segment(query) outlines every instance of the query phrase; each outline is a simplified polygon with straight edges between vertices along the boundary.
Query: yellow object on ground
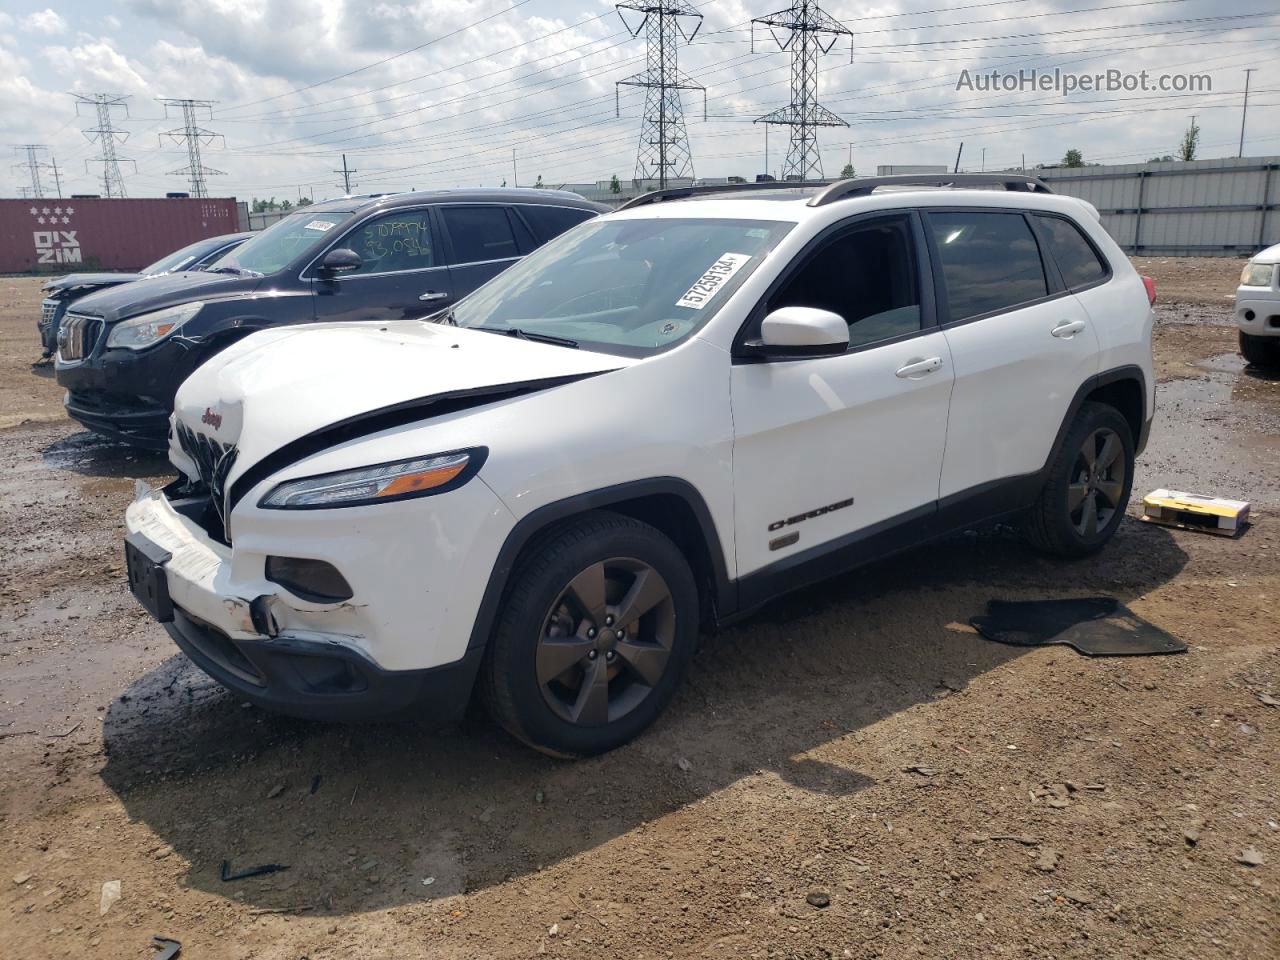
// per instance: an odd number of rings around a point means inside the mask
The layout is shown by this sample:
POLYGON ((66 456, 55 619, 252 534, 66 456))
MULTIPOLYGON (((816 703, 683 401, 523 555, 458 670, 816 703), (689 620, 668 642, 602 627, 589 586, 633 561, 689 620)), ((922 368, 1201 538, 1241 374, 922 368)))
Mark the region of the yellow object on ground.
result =
POLYGON ((1162 489, 1157 489, 1143 498, 1144 514, 1141 519, 1148 522, 1211 533, 1224 536, 1235 536, 1246 525, 1250 507, 1248 502, 1162 489))

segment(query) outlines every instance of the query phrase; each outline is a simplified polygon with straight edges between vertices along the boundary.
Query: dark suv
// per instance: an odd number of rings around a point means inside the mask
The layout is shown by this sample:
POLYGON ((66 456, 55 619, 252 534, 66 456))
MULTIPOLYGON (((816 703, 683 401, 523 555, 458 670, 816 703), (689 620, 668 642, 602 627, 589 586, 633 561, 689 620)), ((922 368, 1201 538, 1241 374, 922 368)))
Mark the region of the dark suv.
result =
POLYGON ((137 272, 74 273, 50 279, 41 288, 45 294, 37 327, 43 350, 43 358, 52 357, 57 345, 57 336, 61 319, 72 303, 94 292, 138 280, 181 271, 199 270, 212 263, 254 235, 251 231, 202 239, 173 252, 137 272))
POLYGON ((200 363, 245 335, 267 327, 318 321, 380 321, 433 314, 480 286, 526 254, 571 227, 609 209, 570 193, 539 189, 449 190, 348 198, 314 204, 275 223, 201 272, 178 273, 95 293, 77 302, 61 322, 56 363, 57 381, 68 390, 64 403, 70 416, 92 430, 148 448, 166 449, 169 416, 177 388, 200 363))

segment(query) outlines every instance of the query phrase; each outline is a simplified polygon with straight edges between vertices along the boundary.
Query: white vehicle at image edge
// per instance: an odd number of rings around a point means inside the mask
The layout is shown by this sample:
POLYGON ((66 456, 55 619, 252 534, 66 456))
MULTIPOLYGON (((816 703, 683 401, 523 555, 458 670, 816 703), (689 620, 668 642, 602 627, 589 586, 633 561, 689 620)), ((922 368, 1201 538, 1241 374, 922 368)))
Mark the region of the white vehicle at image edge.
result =
POLYGON ((1237 290, 1235 313, 1239 329, 1240 351, 1247 361, 1263 368, 1280 368, 1280 243, 1255 255, 1243 268, 1240 285, 1237 290))
POLYGON ((1070 558, 1101 549, 1120 523, 1154 410, 1152 283, 1136 273, 1089 206, 1022 176, 895 178, 657 192, 568 231, 445 311, 423 320, 319 324, 256 332, 205 363, 178 389, 169 454, 182 476, 162 490, 142 490, 126 514, 130 588, 200 668, 247 700, 281 712, 328 718, 459 713, 475 690, 504 728, 534 747, 562 757, 594 754, 627 742, 655 719, 680 683, 699 632, 744 616, 774 596, 879 557, 995 518, 1017 518, 1035 547, 1070 558))

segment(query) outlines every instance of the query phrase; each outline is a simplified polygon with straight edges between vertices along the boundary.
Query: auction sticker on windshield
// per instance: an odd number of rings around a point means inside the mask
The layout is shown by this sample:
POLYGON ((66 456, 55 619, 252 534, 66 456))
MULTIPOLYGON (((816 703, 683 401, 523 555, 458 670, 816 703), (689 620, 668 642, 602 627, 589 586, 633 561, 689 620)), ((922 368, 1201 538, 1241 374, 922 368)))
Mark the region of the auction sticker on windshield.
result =
POLYGON ((734 275, 742 267, 751 259, 751 255, 736 253, 725 253, 715 261, 676 303, 676 307, 685 307, 693 309, 702 309, 734 275))
POLYGON ((304 226, 304 229, 325 232, 334 227, 336 223, 331 221, 321 220, 314 220, 304 226))

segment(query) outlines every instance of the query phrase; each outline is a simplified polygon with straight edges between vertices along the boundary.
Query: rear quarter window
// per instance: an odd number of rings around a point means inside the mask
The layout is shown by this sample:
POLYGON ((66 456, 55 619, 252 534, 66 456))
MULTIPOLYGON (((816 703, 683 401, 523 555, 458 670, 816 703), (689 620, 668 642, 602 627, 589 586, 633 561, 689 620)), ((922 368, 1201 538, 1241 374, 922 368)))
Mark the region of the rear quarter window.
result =
POLYGON ((1035 219, 1043 235, 1050 254, 1057 264, 1067 289, 1076 289, 1104 281, 1110 274, 1110 268, 1076 224, 1062 217, 1040 214, 1036 214, 1035 219))
POLYGON ((518 206, 519 213, 529 224, 540 244, 545 243, 574 226, 598 215, 595 211, 583 209, 530 204, 518 206))
POLYGON ((953 322, 1011 309, 1047 296, 1048 286, 1038 245, 1029 225, 1021 213, 951 211, 927 213, 944 280, 948 303, 947 321, 953 322))

